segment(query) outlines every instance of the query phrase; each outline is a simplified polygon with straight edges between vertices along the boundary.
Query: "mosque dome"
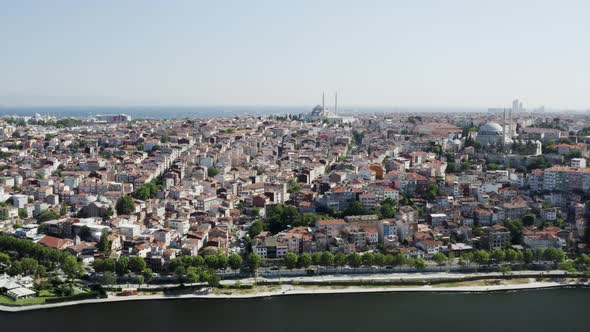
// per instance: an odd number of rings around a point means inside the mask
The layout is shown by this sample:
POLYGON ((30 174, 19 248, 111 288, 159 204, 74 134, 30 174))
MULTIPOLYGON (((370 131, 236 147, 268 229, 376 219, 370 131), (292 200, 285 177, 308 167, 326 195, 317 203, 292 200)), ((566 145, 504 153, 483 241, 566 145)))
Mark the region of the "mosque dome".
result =
POLYGON ((478 135, 502 135, 503 131, 503 128, 498 123, 492 122, 490 122, 485 124, 481 127, 480 128, 478 132, 478 135))
MULTIPOLYGON (((493 122, 489 122, 480 127, 477 136, 477 141, 483 145, 489 145, 502 144, 504 130, 503 130, 502 126, 497 123, 493 122)), ((508 143, 509 139, 506 139, 506 143, 508 143)))

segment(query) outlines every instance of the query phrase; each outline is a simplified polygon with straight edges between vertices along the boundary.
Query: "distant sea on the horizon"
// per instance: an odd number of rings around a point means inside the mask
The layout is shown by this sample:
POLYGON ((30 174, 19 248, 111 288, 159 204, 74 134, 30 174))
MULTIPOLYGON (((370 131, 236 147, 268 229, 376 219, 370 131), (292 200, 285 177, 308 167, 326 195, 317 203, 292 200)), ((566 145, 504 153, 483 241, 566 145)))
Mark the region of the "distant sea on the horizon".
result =
MULTIPOLYGON (((310 113, 313 107, 279 106, 165 106, 139 106, 127 107, 105 106, 46 106, 24 107, 0 106, 0 115, 32 116, 36 114, 60 117, 87 117, 102 114, 126 114, 136 119, 190 118, 205 118, 250 115, 258 116, 292 114, 310 113)), ((417 108, 395 107, 361 107, 352 109, 348 108, 339 110, 338 114, 389 113, 406 113, 429 112, 437 113, 446 112, 486 112, 486 109, 450 108, 417 108)))

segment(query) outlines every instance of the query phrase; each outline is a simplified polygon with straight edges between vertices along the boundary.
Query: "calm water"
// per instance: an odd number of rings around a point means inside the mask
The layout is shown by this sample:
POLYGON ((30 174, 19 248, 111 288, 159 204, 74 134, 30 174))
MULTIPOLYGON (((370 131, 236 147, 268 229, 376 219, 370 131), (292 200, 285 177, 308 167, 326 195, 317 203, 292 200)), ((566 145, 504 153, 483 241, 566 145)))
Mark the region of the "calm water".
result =
POLYGON ((589 317, 590 289, 563 289, 483 294, 440 294, 418 293, 354 294, 279 297, 247 300, 171 300, 94 304, 17 313, 0 313, 0 331, 97 331, 104 332, 127 331, 301 331, 364 331, 480 331, 484 332, 517 331, 590 331, 589 317))

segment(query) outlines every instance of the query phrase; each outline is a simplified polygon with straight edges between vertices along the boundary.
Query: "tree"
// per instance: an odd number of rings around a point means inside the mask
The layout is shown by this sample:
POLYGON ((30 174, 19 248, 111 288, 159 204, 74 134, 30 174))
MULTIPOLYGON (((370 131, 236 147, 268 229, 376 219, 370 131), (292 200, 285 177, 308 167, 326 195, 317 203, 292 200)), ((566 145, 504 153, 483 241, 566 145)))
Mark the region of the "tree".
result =
POLYGON ((228 261, 229 265, 232 270, 239 270, 243 263, 243 260, 241 256, 237 254, 234 253, 229 256, 228 261))
POLYGON ((378 266, 384 266, 385 264, 385 255, 381 254, 382 253, 378 253, 374 255, 374 264, 378 266))
POLYGON ((255 273, 262 263, 262 258, 258 255, 254 253, 250 253, 247 258, 247 263, 250 270, 250 271, 255 273))
POLYGON ((106 254, 110 251, 111 243, 111 242, 109 238, 109 232, 106 228, 102 230, 100 240, 97 247, 99 250, 106 254))
POLYGON ((283 204, 272 206, 267 212, 267 216, 266 220, 268 225, 269 230, 274 233, 278 232, 285 229, 290 226, 296 227, 299 226, 308 226, 308 225, 303 215, 297 207, 282 205, 283 204))
POLYGON ((92 264, 93 267, 96 272, 107 272, 105 271, 115 272, 116 270, 116 266, 115 262, 111 259, 109 258, 105 258, 107 259, 95 259, 92 264))
POLYGON ((349 206, 349 207, 345 209, 342 213, 343 217, 347 216, 362 215, 366 214, 367 212, 363 206, 359 201, 353 201, 349 206))
POLYGON ((533 262, 534 258, 534 254, 532 250, 531 249, 527 249, 523 251, 523 261, 527 264, 529 264, 533 262))
POLYGON ((129 263, 129 268, 132 272, 137 273, 141 273, 147 266, 147 265, 145 261, 142 257, 138 256, 134 256, 130 258, 129 263))
POLYGON ((350 267, 357 268, 361 266, 361 264, 362 260, 360 255, 359 254, 355 252, 356 253, 349 254, 348 257, 348 263, 350 267))
POLYGON ((320 265, 321 263, 322 253, 316 252, 311 255, 312 259, 312 264, 315 265, 320 265))
POLYGON ((22 274, 22 267, 20 261, 13 261, 8 270, 8 274, 12 276, 22 274))
POLYGON ((294 180, 295 179, 290 179, 288 183, 289 186, 288 193, 292 194, 301 191, 301 185, 294 180))
POLYGON ((505 257, 504 255, 504 251, 500 249, 496 249, 491 252, 490 257, 494 262, 499 263, 503 261, 505 257))
POLYGON ((522 233, 523 225, 522 221, 518 219, 507 219, 503 222, 506 229, 507 227, 511 234, 511 242, 515 244, 516 242, 517 244, 519 240, 522 233))
POLYGON ((135 203, 134 203, 132 198, 128 196, 122 196, 117 200, 116 205, 115 207, 118 214, 125 215, 131 214, 135 212, 135 203))
POLYGON ((105 213, 103 217, 103 220, 107 220, 111 218, 113 215, 113 211, 112 207, 109 207, 105 213))
POLYGON ((419 270, 422 270, 426 267, 426 263, 424 259, 420 258, 419 258, 414 261, 414 267, 419 270))
POLYGON ((508 262, 513 262, 517 260, 518 253, 513 249, 509 248, 504 251, 504 259, 508 262))
POLYGON ((133 197, 134 197, 141 200, 148 200, 150 197, 150 192, 148 188, 144 186, 141 187, 132 193, 133 197))
POLYGON ((199 281, 199 276, 196 272, 191 270, 192 271, 188 271, 185 276, 184 279, 187 283, 195 283, 199 281))
POLYGON ((559 264, 559 269, 562 270, 572 273, 576 272, 576 270, 574 266, 573 267, 573 262, 570 260, 566 261, 565 261, 559 264))
MULTIPOLYGON (((189 264, 194 267, 201 267, 205 265, 205 262, 203 257, 198 255, 196 256, 182 256, 184 257, 182 258, 187 257, 187 261, 188 263, 188 258, 190 258, 190 260, 189 264)), ((240 258, 241 260, 241 257, 240 258)))
POLYGON ((331 252, 327 251, 321 254, 321 265, 324 266, 330 266, 334 265, 334 262, 335 258, 333 254, 331 252))
POLYGON ((174 270, 174 272, 178 279, 182 279, 185 275, 187 272, 187 270, 185 266, 183 265, 178 265, 174 270))
POLYGON ((11 261, 10 258, 10 256, 8 254, 0 252, 0 265, 2 265, 9 266, 11 261))
POLYGON ((435 185, 433 184, 429 186, 428 191, 427 191, 425 196, 427 200, 432 201, 434 201, 438 195, 439 196, 441 194, 440 189, 435 185))
POLYGON ((397 202, 391 198, 389 197, 382 201, 380 207, 378 211, 381 218, 392 218, 394 217, 396 212, 395 208, 397 204, 397 202))
POLYGON ((385 255, 384 256, 384 266, 393 266, 397 265, 397 263, 396 256, 395 256, 392 254, 387 254, 385 255))
POLYGON ((118 275, 123 275, 129 272, 129 258, 126 256, 121 256, 116 263, 116 271, 118 275))
POLYGON ((371 253, 366 253, 362 255, 362 265, 369 267, 374 265, 374 255, 371 253))
POLYGON ((307 253, 304 253, 300 255, 298 261, 300 266, 306 268, 310 266, 312 262, 312 258, 311 255, 307 253))
POLYGON ((18 210, 18 215, 20 219, 26 219, 28 217, 28 213, 26 209, 20 208, 18 210))
POLYGON ((500 272, 504 275, 508 274, 511 270, 511 266, 507 264, 503 264, 499 266, 499 272, 500 272))
POLYGON ((25 258, 24 258, 20 261, 22 270, 25 275, 34 275, 39 266, 39 264, 37 260, 33 258, 27 258, 29 257, 25 258))
POLYGON ((137 287, 140 288, 141 288, 141 285, 143 285, 145 281, 144 277, 142 276, 144 275, 140 275, 136 277, 137 282, 139 286, 137 287))
POLYGON ((212 178, 219 174, 220 172, 220 170, 216 167, 210 167, 207 169, 207 173, 208 177, 212 178))
POLYGON ((473 253, 473 259, 480 265, 486 264, 488 263, 490 258, 488 253, 484 250, 478 250, 473 253))
POLYGON ((207 267, 214 270, 218 269, 219 266, 218 257, 217 255, 209 255, 205 257, 205 263, 207 267))
POLYGON ((142 273, 142 277, 144 278, 145 283, 148 283, 152 281, 153 277, 153 272, 150 268, 146 268, 142 273))
POLYGON ((337 253, 335 256, 334 261, 335 265, 340 267, 345 265, 347 261, 347 258, 345 254, 341 253, 337 253))
POLYGON ((439 253, 435 253, 432 258, 437 264, 437 265, 441 266, 445 264, 447 260, 447 256, 442 253, 438 252, 439 253))
POLYGON ((43 210, 37 217, 38 221, 41 222, 52 220, 59 219, 59 215, 55 212, 51 210, 43 210))
POLYGON ((117 279, 116 275, 112 272, 110 271, 106 271, 99 279, 99 283, 103 285, 112 285, 116 283, 117 279))
POLYGON ((201 255, 204 257, 206 257, 212 255, 217 255, 218 253, 218 249, 214 247, 210 246, 205 248, 201 251, 201 255))
POLYGON ((297 265, 298 260, 298 256, 294 253, 292 252, 290 252, 286 254, 283 259, 284 259, 285 266, 289 269, 292 269, 296 267, 297 265))
POLYGON ((522 216, 522 223, 526 226, 530 226, 534 225, 535 221, 535 216, 532 214, 524 214, 526 215, 522 216))
POLYGON ((552 247, 548 247, 543 253, 543 258, 546 260, 551 261, 555 263, 559 263, 565 260, 565 254, 563 250, 552 247))
POLYGON ((253 238, 259 234, 263 231, 263 226, 261 222, 259 221, 254 221, 248 230, 248 234, 250 238, 253 238))
POLYGON ((79 263, 75 257, 73 256, 67 256, 62 265, 62 269, 64 273, 68 276, 69 279, 73 279, 78 276, 81 271, 81 268, 79 263))
POLYGON ((365 133, 354 130, 352 134, 353 134, 353 138, 354 144, 359 145, 361 145, 364 137, 364 134, 365 133))
POLYGON ((229 262, 228 261, 228 256, 224 253, 219 253, 217 256, 217 268, 220 270, 226 270, 228 266, 229 262))

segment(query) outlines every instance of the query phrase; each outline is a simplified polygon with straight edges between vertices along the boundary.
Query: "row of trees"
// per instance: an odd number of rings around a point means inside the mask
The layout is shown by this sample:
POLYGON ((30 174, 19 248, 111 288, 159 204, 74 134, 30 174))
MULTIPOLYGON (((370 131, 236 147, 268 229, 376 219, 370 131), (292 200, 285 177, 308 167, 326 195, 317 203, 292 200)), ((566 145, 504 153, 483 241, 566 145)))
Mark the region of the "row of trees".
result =
POLYGON ((44 265, 39 264, 37 260, 33 258, 26 257, 19 260, 14 260, 6 253, 0 253, 0 273, 6 272, 10 275, 20 275, 20 274, 37 276, 38 277, 42 277, 46 275, 47 269, 44 265))
POLYGON ((191 267, 204 267, 213 270, 224 270, 229 267, 233 270, 239 270, 243 264, 243 260, 240 255, 236 254, 227 255, 222 253, 203 256, 183 256, 173 259, 168 266, 167 272, 175 273, 179 266, 185 268, 191 267))
POLYGON ((143 272, 147 269, 147 264, 143 258, 138 256, 126 257, 128 256, 123 256, 116 260, 110 258, 98 259, 93 260, 93 267, 96 272, 115 272, 119 275, 124 275, 130 272, 134 273, 139 274, 143 272))
POLYGON ((239 270, 243 264, 243 260, 241 256, 237 254, 232 254, 228 256, 222 253, 203 256, 182 256, 171 261, 166 272, 173 273, 183 282, 193 283, 200 282, 206 282, 210 285, 215 286, 219 284, 219 278, 214 271, 220 270, 224 270, 229 267, 233 270, 239 270))
MULTIPOLYGON (((312 265, 331 267, 335 266, 340 267, 347 265, 354 268, 376 266, 401 266, 405 265, 421 269, 425 267, 426 261, 422 259, 416 259, 408 258, 402 254, 398 254, 366 253, 362 254, 354 253, 348 255, 341 253, 334 254, 331 252, 305 253, 298 255, 294 253, 290 252, 283 257, 283 263, 288 269, 301 268, 306 268, 312 265)), ((552 248, 543 249, 518 251, 510 248, 504 250, 498 249, 491 251, 481 250, 477 250, 470 253, 465 253, 459 257, 458 262, 461 266, 471 263, 476 263, 480 265, 497 264, 505 262, 514 263, 524 263, 528 264, 537 261, 548 261, 556 263, 564 262, 565 254, 562 249, 552 248)), ((454 262, 456 258, 452 254, 448 256, 443 253, 436 253, 431 259, 439 265, 444 265, 450 261, 454 262)), ((577 265, 590 267, 590 256, 585 255, 575 261, 577 265)), ((251 253, 247 260, 250 267, 250 257, 257 255, 251 253)))
POLYGON ((535 250, 527 249, 523 251, 519 251, 509 248, 504 250, 496 249, 491 251, 481 250, 477 250, 470 253, 464 253, 459 259, 459 264, 468 264, 466 263, 474 262, 480 265, 485 265, 494 263, 498 264, 503 262, 516 263, 522 263, 529 264, 535 261, 547 261, 559 263, 565 260, 565 253, 560 249, 551 247, 546 249, 537 249, 535 250))
POLYGON ((46 247, 32 241, 18 238, 6 235, 0 235, 0 252, 4 253, 8 255, 8 259, 6 262, 6 256, 2 258, 6 265, 14 271, 29 274, 40 269, 39 265, 43 265, 45 269, 50 271, 59 268, 71 279, 77 277, 81 272, 81 266, 75 257, 68 253, 55 249, 46 247))
MULTIPOLYGON (((218 270, 224 270, 229 267, 233 270, 238 270, 243 266, 243 261, 242 257, 236 254, 227 255, 220 253, 201 256, 182 256, 171 260, 164 273, 172 274, 178 277, 181 282, 193 283, 200 282, 206 282, 212 285, 218 285, 219 279, 215 272, 218 270)), ((96 272, 104 273, 100 281, 104 284, 112 284, 116 283, 117 275, 122 276, 131 272, 135 274, 140 284, 144 282, 148 282, 152 279, 153 273, 142 257, 136 256, 129 257, 123 256, 116 260, 108 258, 102 259, 96 259, 93 263, 93 267, 96 272)))
POLYGON ((283 259, 285 265, 289 270, 297 267, 302 268, 306 268, 312 265, 331 267, 333 266, 342 267, 347 265, 351 267, 356 268, 363 266, 367 267, 374 266, 398 266, 407 265, 421 269, 425 267, 426 263, 423 259, 408 259, 405 255, 399 254, 381 254, 365 253, 361 255, 357 253, 346 254, 342 253, 333 254, 332 252, 321 252, 311 254, 307 253, 303 253, 299 255, 291 252, 285 255, 283 259))

